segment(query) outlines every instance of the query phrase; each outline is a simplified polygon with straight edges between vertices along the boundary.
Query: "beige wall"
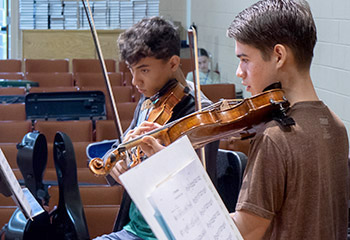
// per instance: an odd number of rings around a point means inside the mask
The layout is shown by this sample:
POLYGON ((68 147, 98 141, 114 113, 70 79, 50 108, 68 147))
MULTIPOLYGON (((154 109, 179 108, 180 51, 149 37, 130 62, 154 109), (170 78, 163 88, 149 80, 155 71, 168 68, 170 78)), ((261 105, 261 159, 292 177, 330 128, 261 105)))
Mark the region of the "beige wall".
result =
POLYGON ((239 80, 235 75, 235 70, 238 63, 234 53, 234 41, 226 37, 226 32, 227 28, 235 16, 239 11, 252 4, 255 1, 249 0, 240 1, 234 0, 192 0, 192 21, 194 21, 198 27, 198 31, 199 47, 202 47, 206 49, 211 53, 213 65, 220 73, 222 83, 223 82, 231 82, 236 84, 237 89, 244 89, 239 80))
MULTIPOLYGON (((23 40, 22 47, 23 52, 22 55, 23 59, 69 59, 70 63, 72 59, 79 59, 90 58, 97 59, 98 57, 97 53, 90 30, 22 30, 22 36, 23 40)), ((119 52, 117 46, 117 39, 122 30, 98 30, 97 32, 103 57, 106 59, 113 59, 118 61, 119 52)))
POLYGON ((160 16, 162 16, 167 19, 179 24, 179 25, 181 32, 181 39, 185 39, 186 37, 185 33, 186 25, 186 13, 187 9, 186 4, 186 0, 178 0, 174 1, 168 0, 160 0, 159 8, 160 16))

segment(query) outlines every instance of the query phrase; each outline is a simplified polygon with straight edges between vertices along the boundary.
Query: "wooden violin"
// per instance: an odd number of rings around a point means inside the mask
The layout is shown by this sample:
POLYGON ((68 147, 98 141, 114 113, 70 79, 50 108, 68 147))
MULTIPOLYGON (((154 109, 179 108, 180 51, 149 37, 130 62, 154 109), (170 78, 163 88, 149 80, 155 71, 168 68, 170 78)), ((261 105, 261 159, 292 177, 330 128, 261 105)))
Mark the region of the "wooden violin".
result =
MULTIPOLYGON (((173 112, 174 107, 185 97, 189 94, 189 88, 185 87, 175 79, 170 79, 162 89, 156 94, 145 101, 150 102, 152 106, 152 110, 148 117, 148 121, 156 123, 163 125, 167 123, 171 119, 173 112)), ((130 167, 133 167, 140 163, 144 155, 141 153, 141 149, 137 146, 133 146, 137 148, 133 149, 135 153, 130 156, 132 160, 130 167)))
POLYGON ((248 130, 253 128, 263 122, 271 120, 276 112, 282 112, 284 115, 289 103, 284 96, 283 90, 279 89, 273 89, 243 100, 239 102, 236 100, 224 100, 209 106, 201 111, 196 112, 177 120, 167 124, 160 128, 149 132, 139 137, 127 142, 120 144, 117 149, 112 149, 102 158, 95 158, 90 161, 89 166, 90 170, 96 175, 101 176, 107 175, 115 165, 117 161, 122 160, 127 161, 130 159, 129 150, 140 144, 143 136, 148 135, 152 136, 160 140, 162 144, 166 146, 173 142, 182 136, 187 135, 195 149, 199 148, 211 142, 230 136, 246 137, 248 130))
POLYGON ((148 121, 157 123, 162 125, 166 123, 170 120, 173 113, 173 109, 183 98, 189 94, 189 88, 185 87, 175 79, 171 79, 156 95, 149 99, 154 99, 155 104, 148 118, 148 121))

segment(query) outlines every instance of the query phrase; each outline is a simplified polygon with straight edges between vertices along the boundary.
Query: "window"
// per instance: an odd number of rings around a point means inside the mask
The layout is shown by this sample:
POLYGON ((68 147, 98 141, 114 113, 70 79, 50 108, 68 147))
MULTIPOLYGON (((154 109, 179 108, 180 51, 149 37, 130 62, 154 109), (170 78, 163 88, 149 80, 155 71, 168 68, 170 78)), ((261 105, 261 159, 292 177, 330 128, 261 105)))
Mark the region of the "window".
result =
POLYGON ((3 0, 0 0, 0 59, 6 59, 7 57, 7 49, 8 35, 7 16, 7 1, 3 0))
MULTIPOLYGON (((20 0, 20 29, 88 29, 89 27, 82 2, 79 0, 20 0)), ((99 29, 125 29, 130 27, 144 17, 149 16, 159 16, 159 0, 130 0, 126 1, 108 0, 89 0, 96 28, 99 29)))

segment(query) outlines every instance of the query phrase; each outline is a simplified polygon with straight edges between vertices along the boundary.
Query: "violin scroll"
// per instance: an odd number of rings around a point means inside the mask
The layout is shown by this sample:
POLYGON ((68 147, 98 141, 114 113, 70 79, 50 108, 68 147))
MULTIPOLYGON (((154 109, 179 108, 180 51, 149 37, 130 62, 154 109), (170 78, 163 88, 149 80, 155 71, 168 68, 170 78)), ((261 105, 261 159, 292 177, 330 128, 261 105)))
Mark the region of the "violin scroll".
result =
POLYGON ((115 165, 119 160, 125 160, 126 156, 125 151, 120 151, 119 147, 118 149, 113 149, 106 153, 103 159, 99 158, 93 158, 89 163, 89 168, 93 174, 94 173, 97 176, 105 176, 109 174, 109 173, 115 165))

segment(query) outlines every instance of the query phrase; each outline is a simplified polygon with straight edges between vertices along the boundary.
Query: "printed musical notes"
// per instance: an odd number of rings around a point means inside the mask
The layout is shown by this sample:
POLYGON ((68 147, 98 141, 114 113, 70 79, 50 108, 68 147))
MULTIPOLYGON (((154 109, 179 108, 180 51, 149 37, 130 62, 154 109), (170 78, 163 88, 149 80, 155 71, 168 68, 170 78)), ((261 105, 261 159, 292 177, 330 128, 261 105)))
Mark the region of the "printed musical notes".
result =
POLYGON ((222 240, 243 239, 230 216, 214 186, 210 180, 190 142, 187 137, 183 137, 160 152, 154 155, 139 165, 120 176, 124 186, 150 226, 158 239, 167 239, 172 240, 176 239, 215 240, 222 240))
POLYGON ((216 239, 225 240, 240 239, 235 236, 233 223, 228 214, 227 210, 219 203, 220 199, 215 198, 215 190, 198 160, 193 160, 181 170, 177 172, 169 179, 158 186, 151 194, 152 201, 164 220, 170 228, 170 231, 173 235, 174 239, 216 239))

